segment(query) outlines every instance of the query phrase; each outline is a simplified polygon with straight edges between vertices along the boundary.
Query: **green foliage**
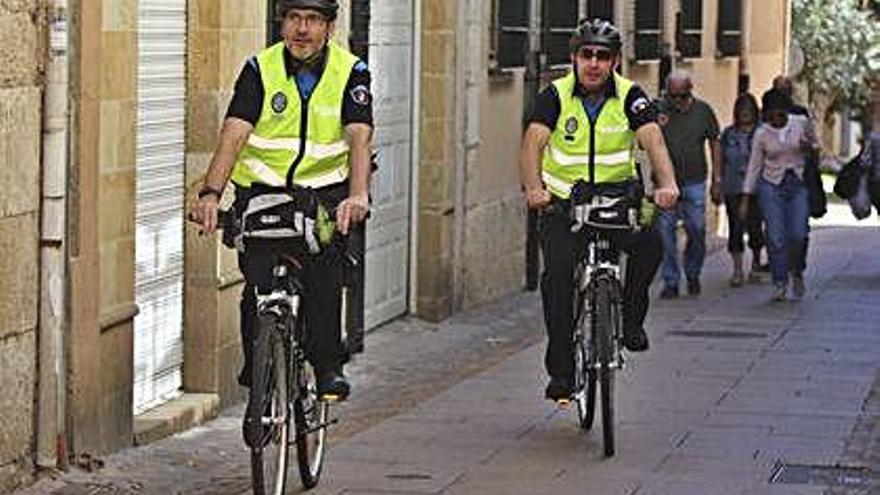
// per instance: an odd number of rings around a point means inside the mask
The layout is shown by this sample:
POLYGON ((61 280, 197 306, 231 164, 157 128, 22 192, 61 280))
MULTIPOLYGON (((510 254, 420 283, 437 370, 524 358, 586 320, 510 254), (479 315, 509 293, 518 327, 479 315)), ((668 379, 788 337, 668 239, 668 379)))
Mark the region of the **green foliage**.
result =
POLYGON ((864 103, 868 98, 871 82, 880 75, 880 22, 871 17, 871 12, 860 7, 860 2, 853 0, 794 0, 792 25, 794 37, 804 52, 805 63, 799 78, 806 81, 812 93, 823 93, 838 103, 845 102, 856 105, 864 103))

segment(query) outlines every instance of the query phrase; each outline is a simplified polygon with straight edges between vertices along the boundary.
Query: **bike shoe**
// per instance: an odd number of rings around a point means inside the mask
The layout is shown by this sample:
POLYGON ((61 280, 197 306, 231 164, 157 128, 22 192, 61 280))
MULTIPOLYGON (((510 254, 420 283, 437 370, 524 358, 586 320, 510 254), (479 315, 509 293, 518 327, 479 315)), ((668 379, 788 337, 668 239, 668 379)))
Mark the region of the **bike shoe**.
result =
POLYGON ((350 392, 350 385, 342 374, 333 370, 328 372, 319 374, 318 378, 317 387, 318 400, 332 402, 340 402, 345 400, 348 396, 350 392))
POLYGON ((626 349, 631 352, 642 352, 649 349, 649 340, 644 328, 639 328, 624 332, 623 344, 626 349))
POLYGON ((573 393, 572 380, 567 378, 561 378, 551 377, 551 378, 545 390, 545 398, 558 402, 563 403, 571 400, 572 394, 573 393))

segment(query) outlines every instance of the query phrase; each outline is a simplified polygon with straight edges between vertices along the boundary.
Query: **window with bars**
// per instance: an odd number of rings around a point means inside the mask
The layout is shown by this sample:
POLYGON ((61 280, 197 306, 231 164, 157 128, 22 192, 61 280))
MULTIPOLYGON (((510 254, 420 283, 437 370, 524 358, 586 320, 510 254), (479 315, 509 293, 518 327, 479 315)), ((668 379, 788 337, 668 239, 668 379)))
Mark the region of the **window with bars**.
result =
POLYGON ((276 43, 282 39, 280 30, 281 26, 279 21, 276 17, 276 5, 279 0, 267 0, 266 36, 267 47, 268 46, 276 43))
MULTIPOLYGON (((529 46, 529 24, 530 0, 494 0, 492 20, 492 44, 489 58, 494 61, 494 66, 502 69, 524 67, 529 46)), ((546 54, 549 65, 568 64, 569 58, 569 39, 578 21, 578 0, 555 0, 551 2, 545 2, 541 18, 540 51, 546 54)))
POLYGON ((544 28, 543 51, 547 54, 547 58, 550 65, 558 65, 570 63, 569 41, 573 32, 577 26, 578 16, 578 0, 556 0, 552 2, 545 2, 544 11, 542 17, 542 24, 544 28))
POLYGON ((614 22, 614 4, 613 0, 588 0, 586 6, 586 18, 599 18, 614 22))
POLYGON ((635 17, 634 21, 635 31, 633 52, 635 60, 656 60, 660 58, 662 45, 662 18, 663 8, 661 0, 635 0, 635 17))
POLYGON ((702 30, 702 0, 681 0, 680 11, 677 16, 676 44, 676 48, 681 56, 685 58, 698 58, 701 54, 702 30))
POLYGON ((742 16, 741 0, 719 0, 717 39, 716 43, 718 56, 724 57, 735 56, 741 54, 742 16))
POLYGON ((529 15, 529 0, 494 0, 493 5, 492 28, 492 47, 489 58, 494 59, 495 67, 502 68, 524 67, 528 49, 529 15))

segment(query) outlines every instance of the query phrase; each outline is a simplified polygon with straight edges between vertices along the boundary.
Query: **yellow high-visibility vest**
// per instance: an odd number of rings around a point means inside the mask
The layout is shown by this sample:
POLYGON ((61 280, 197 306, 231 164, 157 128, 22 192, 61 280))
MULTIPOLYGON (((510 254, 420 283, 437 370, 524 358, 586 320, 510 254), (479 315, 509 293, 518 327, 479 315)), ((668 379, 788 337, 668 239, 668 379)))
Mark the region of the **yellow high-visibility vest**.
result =
POLYGON ((295 185, 317 188, 346 181, 349 173, 349 148, 345 138, 341 115, 344 92, 352 70, 359 59, 331 41, 328 45, 328 53, 324 72, 307 102, 302 102, 295 78, 288 77, 284 61, 285 43, 280 42, 258 53, 257 60, 265 94, 261 114, 247 142, 239 154, 232 175, 232 180, 237 186, 250 187, 254 182, 274 186, 285 186, 287 172, 302 152, 302 157, 295 169, 293 179, 295 185))
POLYGON ((542 165, 542 179, 550 192, 559 198, 567 199, 574 183, 581 179, 589 182, 589 168, 592 160, 595 170, 595 183, 622 182, 637 179, 637 172, 635 158, 635 132, 630 129, 624 102, 633 82, 614 73, 616 96, 606 100, 594 124, 588 118, 581 99, 573 94, 577 78, 573 72, 553 82, 560 101, 560 114, 543 154, 542 165))

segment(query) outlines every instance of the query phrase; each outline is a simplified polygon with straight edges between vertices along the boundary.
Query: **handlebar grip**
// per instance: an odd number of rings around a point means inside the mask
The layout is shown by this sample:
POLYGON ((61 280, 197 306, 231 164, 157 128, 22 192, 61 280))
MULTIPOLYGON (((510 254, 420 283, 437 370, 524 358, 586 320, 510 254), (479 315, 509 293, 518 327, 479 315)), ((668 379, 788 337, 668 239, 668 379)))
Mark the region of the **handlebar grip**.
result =
POLYGON ((234 210, 231 209, 227 210, 218 210, 218 228, 224 230, 237 227, 238 222, 237 217, 234 210))

